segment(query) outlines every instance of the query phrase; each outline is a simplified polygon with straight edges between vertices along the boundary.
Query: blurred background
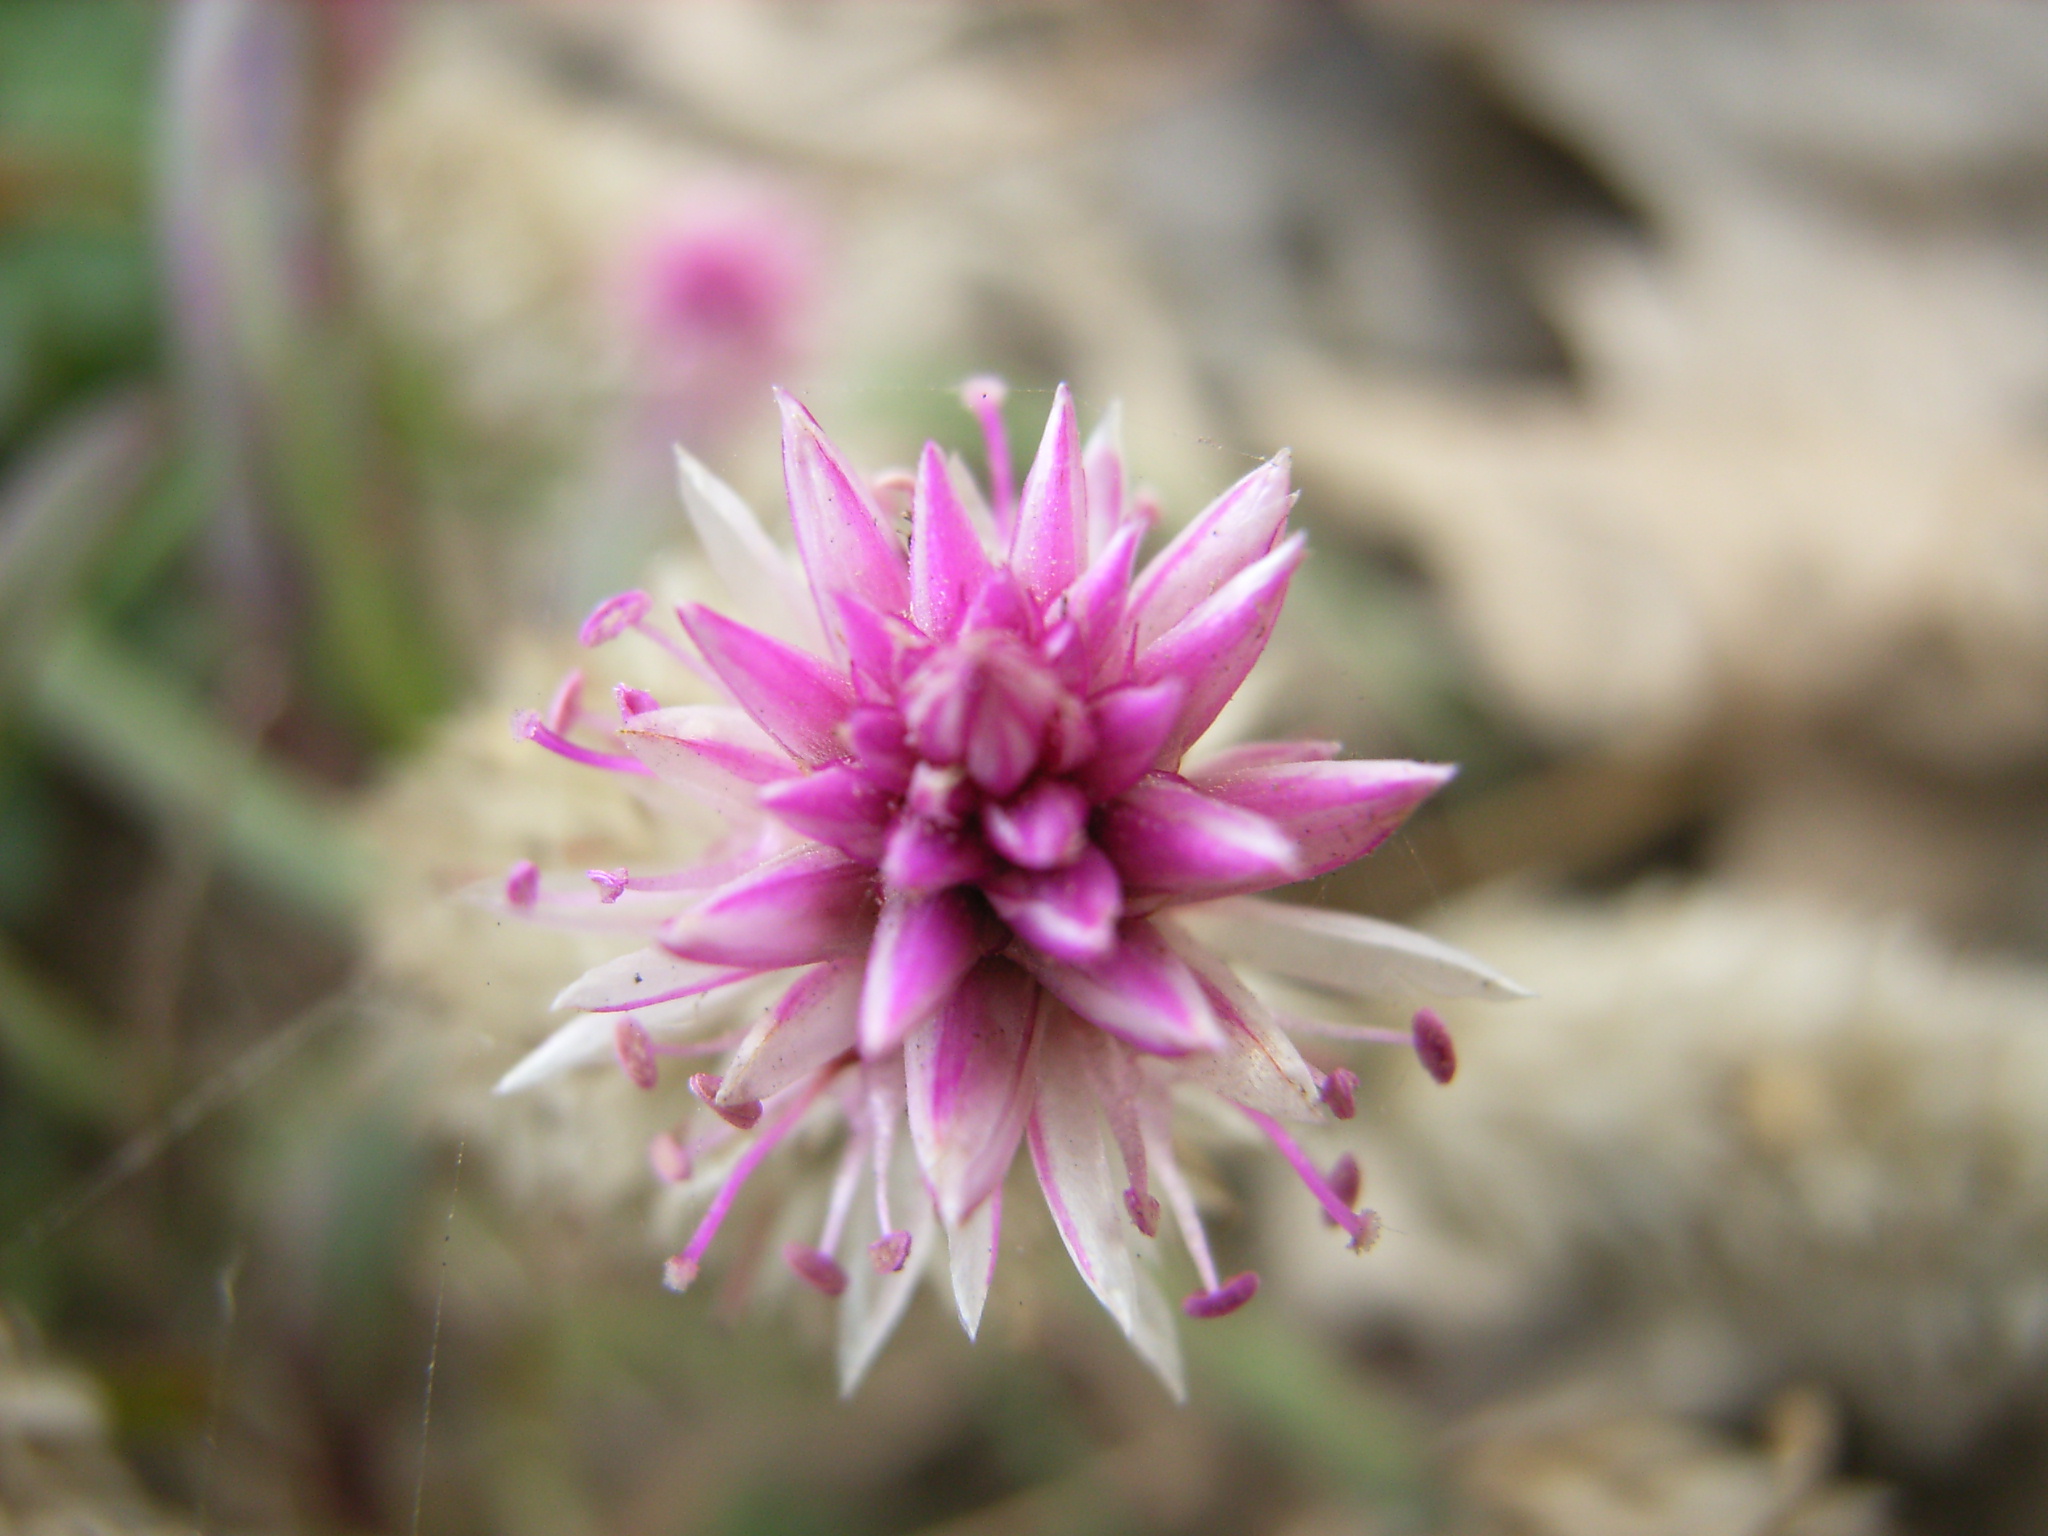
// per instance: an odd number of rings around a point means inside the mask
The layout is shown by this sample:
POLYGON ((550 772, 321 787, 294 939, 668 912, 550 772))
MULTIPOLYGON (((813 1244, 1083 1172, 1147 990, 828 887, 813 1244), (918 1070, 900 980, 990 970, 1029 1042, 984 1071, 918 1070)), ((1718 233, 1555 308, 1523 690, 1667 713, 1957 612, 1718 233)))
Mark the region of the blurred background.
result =
POLYGON ((2019 1536, 2048 1529, 2048 11, 2017 3, 1393 4, 1362 0, 0 0, 0 1532, 1272 1533, 1276 1536, 2019 1536), (1392 1064, 1368 1077, 1348 1137, 1391 1230, 1369 1258, 1348 1256, 1261 1164, 1220 1147, 1202 1173, 1226 1254, 1268 1276, 1255 1307, 1187 1330, 1193 1398, 1173 1407, 1028 1222, 975 1348, 924 1301, 851 1408, 835 1400, 823 1308, 728 1282, 677 1301, 655 1285, 665 1229, 616 1080, 512 1105, 487 1087, 538 1034, 572 959, 447 899, 521 855, 597 864, 645 834, 504 728, 551 690, 592 598, 693 559, 668 477, 680 440, 768 510, 781 504, 768 384, 791 386, 867 467, 905 463, 927 435, 978 455, 957 384, 1004 373, 1019 452, 1064 378, 1090 417, 1120 398, 1133 466, 1179 520, 1262 456, 1291 445, 1312 549, 1254 704, 1257 725, 1465 767, 1401 840, 1313 895, 1450 936, 1537 989, 1534 1001, 1456 1017, 1463 1065, 1446 1090, 1392 1064))

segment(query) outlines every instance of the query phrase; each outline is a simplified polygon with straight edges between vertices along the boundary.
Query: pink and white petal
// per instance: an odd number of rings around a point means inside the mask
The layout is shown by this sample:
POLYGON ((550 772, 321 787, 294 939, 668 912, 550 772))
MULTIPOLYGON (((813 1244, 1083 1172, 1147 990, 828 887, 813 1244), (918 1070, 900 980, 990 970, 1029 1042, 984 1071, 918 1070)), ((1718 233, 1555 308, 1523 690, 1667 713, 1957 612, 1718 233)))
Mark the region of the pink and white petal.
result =
POLYGON ((743 711, 725 706, 674 706, 641 712, 619 727, 618 734, 630 753, 665 782, 711 804, 730 818, 754 814, 757 789, 797 771, 788 754, 743 711))
POLYGON ((1297 740, 1249 742, 1203 753, 1198 760, 1183 770, 1185 776, 1200 787, 1210 788, 1243 772, 1286 764, 1328 761, 1337 757, 1342 749, 1341 743, 1327 740, 1297 740))
POLYGON ((903 1067, 912 1140, 943 1221, 956 1225, 999 1186, 1014 1156, 1032 1100, 1033 1060, 1044 993, 1025 972, 1009 960, 984 959, 955 990, 938 1016, 910 1032, 903 1041, 903 1067))
POLYGON ((936 1013, 989 946, 992 926, 968 893, 956 888, 923 895, 898 890, 884 900, 869 953, 860 1011, 859 1040, 863 1056, 874 1060, 892 1051, 909 1031, 927 1021, 936 1013))
POLYGON ((1100 555, 1124 524, 1127 502, 1126 471, 1122 435, 1122 413, 1120 401, 1112 400, 1085 444, 1082 457, 1089 513, 1086 555, 1091 562, 1100 555))
POLYGON ((913 497, 910 557, 911 617, 924 633, 937 639, 954 635, 990 570, 989 559, 938 446, 927 442, 921 457, 913 497))
POLYGON ((870 863, 880 860, 896 808, 896 799, 850 765, 833 764, 802 776, 792 776, 761 788, 760 807, 802 837, 813 839, 870 863))
POLYGON ((1099 695, 1090 705, 1090 719, 1097 737, 1097 753, 1079 770, 1077 781, 1090 798, 1098 802, 1113 798, 1137 783, 1160 757, 1185 703, 1186 685, 1176 677, 1150 685, 1121 687, 1099 695))
POLYGON ((980 841, 932 824, 915 815, 902 815, 891 831, 880 868, 885 887, 892 891, 900 890, 918 893, 934 892, 983 877, 993 863, 980 841))
MULTIPOLYGON (((897 1211, 911 1211, 907 1228, 911 1238, 909 1256, 899 1271, 883 1274, 864 1259, 847 1265, 848 1286, 838 1305, 838 1371, 842 1398, 850 1397, 903 1317, 938 1243, 939 1222, 931 1203, 915 1177, 915 1159, 900 1139, 891 1169, 892 1204, 897 1211)), ((873 1200, 858 1201, 853 1250, 858 1253, 882 1235, 873 1217, 873 1200)))
POLYGON ((1197 977, 1147 920, 1133 919, 1121 925, 1118 947, 1102 960, 1081 964, 1061 962, 1020 944, 1013 953, 1045 987, 1082 1018, 1143 1053, 1174 1057, 1221 1048, 1227 1040, 1197 977))
MULTIPOLYGON (((1414 809, 1456 775, 1454 766, 1413 762, 1350 760, 1281 764, 1245 769, 1225 777, 1208 776, 1202 787, 1217 799, 1269 819, 1285 833, 1298 851, 1298 879, 1314 878, 1370 854, 1407 819, 1414 809)), ((1267 887, 1245 884, 1215 895, 1247 893, 1267 887)))
POLYGON ((1528 990, 1464 951, 1414 930, 1351 913, 1241 897, 1175 910, 1174 920, 1219 954, 1280 976, 1353 996, 1412 995, 1509 999, 1531 996, 1528 990))
POLYGON ((1067 592, 1067 612, 1077 625, 1089 648, 1089 665, 1079 680, 1085 684, 1104 668, 1105 653, 1114 647, 1128 653, 1128 643, 1117 640, 1125 612, 1135 557, 1147 528, 1141 523, 1131 523, 1116 531, 1067 592))
MULTIPOLYGON (((494 1086, 494 1094, 518 1093, 566 1070, 612 1061, 619 1016, 615 1013, 586 1013, 577 1015, 553 1031, 509 1069, 494 1086)), ((720 1001, 694 997, 681 1004, 670 1004, 633 1015, 650 1034, 668 1040, 705 1034, 727 1022, 732 1010, 720 1001)))
POLYGON ((755 970, 683 959, 655 946, 621 955, 591 968, 557 994, 551 1006, 557 1010, 572 1009, 596 1013, 617 1012, 709 991, 754 975, 755 970))
POLYGON ((742 621, 798 647, 817 651, 825 643, 805 584, 781 549, 776 546, 742 497, 679 444, 675 451, 682 502, 698 539, 731 598, 730 611, 742 621))
POLYGON ((1143 685, 1177 677, 1188 689, 1182 711, 1159 757, 1160 766, 1171 767, 1206 730, 1248 676, 1264 649, 1285 599, 1288 583, 1304 552, 1304 539, 1296 534, 1234 578, 1136 657, 1132 680, 1143 685))
POLYGON ((1138 576, 1130 600, 1130 619, 1140 651, 1181 622, 1238 575, 1270 552, 1283 531, 1294 498, 1289 488, 1290 456, 1284 451, 1243 477, 1193 520, 1138 576))
POLYGON ((1091 1057, 1095 1044, 1086 1025, 1053 1008, 1042 1022, 1037 1093, 1025 1136, 1047 1206, 1078 1273, 1128 1336, 1135 1325, 1135 1274, 1123 1231, 1128 1224, 1119 1181, 1113 1176, 1095 1096, 1091 1057))
POLYGON ((783 418, 783 457, 785 482, 799 553, 826 632, 839 640, 839 613, 826 594, 841 591, 891 614, 906 615, 910 607, 906 558, 861 477, 851 470, 806 409, 781 391, 776 392, 783 418))
POLYGON ((1118 941, 1117 925, 1123 910, 1122 887, 1115 868, 1101 850, 1089 844, 1077 861, 1063 869, 1045 871, 1009 870, 983 883, 983 890, 994 909, 1025 942, 1054 959, 1075 964, 1093 963, 1114 952, 1118 941))
POLYGON ((957 1224, 946 1228, 953 1295, 962 1325, 970 1341, 976 1338, 996 1267, 1000 1243, 1002 1191, 1000 1187, 957 1224))
POLYGON ((1059 868, 1078 860, 1087 845, 1088 800, 1076 786, 1057 779, 1044 777, 1010 802, 989 805, 981 813, 984 834, 1002 856, 1027 869, 1044 870, 1059 868))
POLYGON ((859 959, 844 959, 819 965, 801 974, 749 1030, 722 1076, 717 1105, 732 1106, 766 1098, 802 1080, 854 1046, 862 968, 859 959))
POLYGON ((712 893, 695 908, 669 920, 661 929, 660 945, 683 958, 757 969, 784 967, 832 958, 864 948, 871 927, 873 870, 837 851, 817 844, 805 844, 777 856, 712 893))
POLYGON ((1087 530, 1087 489, 1082 467, 1078 427, 1070 390, 1064 383, 1058 386, 1038 451, 1024 483, 1008 561, 1033 596, 1044 604, 1069 587, 1083 568, 1087 530))
POLYGON ((1277 1119, 1304 1122, 1324 1119, 1317 1079, 1273 1014, 1220 957, 1166 920, 1159 920, 1160 932, 1200 978, 1228 1040, 1221 1050, 1177 1063, 1176 1079, 1206 1087, 1223 1098, 1250 1106, 1277 1119))
POLYGON ((816 657, 726 618, 699 604, 684 604, 677 611, 682 624, 733 698, 775 741, 803 763, 819 764, 845 756, 836 731, 856 702, 847 678, 816 657))
POLYGON ((1263 889, 1299 878, 1301 868, 1293 839, 1270 818, 1217 799, 1173 776, 1154 772, 1144 778, 1105 809, 1099 832, 1101 844, 1120 872, 1125 888, 1134 893, 1167 894, 1190 900, 1251 889, 1263 889))

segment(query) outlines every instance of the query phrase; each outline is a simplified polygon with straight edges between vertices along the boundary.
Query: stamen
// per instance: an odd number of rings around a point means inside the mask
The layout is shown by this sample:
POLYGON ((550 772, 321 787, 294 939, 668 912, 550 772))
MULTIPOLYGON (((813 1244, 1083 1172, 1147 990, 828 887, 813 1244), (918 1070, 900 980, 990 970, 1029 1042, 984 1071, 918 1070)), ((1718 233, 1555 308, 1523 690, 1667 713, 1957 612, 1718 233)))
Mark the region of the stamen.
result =
POLYGON ((1338 1194, 1307 1154, 1286 1130, 1268 1115, 1239 1102, 1236 1107, 1252 1121, 1273 1143, 1336 1224, 1351 1236, 1353 1249, 1360 1252, 1378 1238, 1378 1217, 1372 1213, 1355 1211, 1338 1194))
POLYGON ((521 711, 514 715, 513 728, 515 735, 533 742, 572 761, 617 772, 653 778, 652 770, 629 755, 602 752, 576 744, 547 726, 535 711, 521 711))
POLYGON ((616 1021, 614 1032, 614 1050, 620 1067, 630 1081, 641 1090, 652 1090, 658 1084, 658 1066, 649 1035, 644 1026, 630 1013, 616 1021))
POLYGON ((599 602, 582 624, 578 635, 579 643, 589 649, 613 641, 628 628, 637 626, 651 607, 652 599, 645 591, 634 589, 616 594, 599 602))
POLYGON ((961 387, 962 402, 980 423, 986 445, 993 514, 998 533, 1008 538, 1014 514, 1015 489, 1007 435, 1001 412, 1008 390, 1002 379, 982 374, 968 380, 961 387))
POLYGON ((912 1236, 908 1231, 899 1229, 889 1232, 869 1245, 868 1251, 877 1273, 895 1273, 901 1271, 911 1252, 912 1236))
POLYGON ((1412 1031, 1340 1023, 1291 1014, 1278 1014, 1279 1022, 1290 1035, 1306 1035, 1364 1044, 1379 1044, 1413 1048, 1414 1039, 1412 1031))
POLYGON ((1347 1206, 1355 1208, 1363 1187, 1363 1173, 1355 1156, 1347 1150, 1334 1162, 1328 1176, 1331 1188, 1347 1206))
POLYGON ((1256 1272, 1243 1272, 1218 1287, 1188 1296, 1182 1303, 1183 1312, 1192 1319, 1210 1319, 1225 1316, 1239 1309, 1256 1295, 1260 1282, 1256 1272))
POLYGON ((716 687, 720 686, 707 665, 697 654, 678 640, 642 619, 631 625, 634 631, 650 641, 699 678, 711 683, 716 687))
POLYGON ((881 1074, 868 1074, 867 1102, 874 1171, 877 1222, 883 1235, 870 1245, 868 1251, 878 1273, 899 1272, 908 1258, 911 1245, 911 1233, 896 1226, 891 1210, 889 1173, 893 1155, 898 1109, 881 1074))
POLYGON ((629 872, 623 868, 613 871, 593 869, 587 871, 587 876, 599 889, 599 900, 606 905, 614 904, 628 887, 630 879, 629 872))
POLYGON ((648 1150, 649 1163, 657 1179, 666 1184, 679 1184, 687 1181, 694 1173, 694 1160, 687 1144, 671 1130, 658 1133, 651 1139, 648 1150))
POLYGON ((583 714, 581 700, 585 679, 581 668, 573 669, 565 675, 543 716, 544 722, 557 733, 565 733, 572 729, 583 714))
POLYGON ((789 1268, 800 1278, 826 1296, 836 1298, 845 1291, 848 1281, 845 1271, 831 1256, 814 1248, 792 1241, 785 1245, 784 1258, 789 1268))
POLYGON ((742 1131, 750 1130, 760 1121, 763 1104, 757 1099, 734 1105, 722 1106, 715 1101, 722 1084, 722 1076, 709 1073, 696 1073, 689 1080, 689 1086, 693 1094, 717 1115, 735 1128, 742 1131))
POLYGON ((539 893, 539 870, 531 860, 520 860, 512 866, 505 881, 504 894, 509 906, 522 911, 530 910, 537 904, 539 893))
POLYGON ((1138 1114, 1138 1096, 1143 1086, 1136 1063, 1122 1046, 1111 1043, 1103 1054, 1100 1090, 1101 1103, 1124 1163, 1130 1183, 1124 1192, 1124 1204, 1136 1227, 1146 1237, 1157 1236, 1161 1202, 1149 1192, 1147 1152, 1138 1114))
POLYGON ((1182 1235, 1182 1239, 1207 1293, 1216 1292, 1221 1284, 1194 1198, 1163 1131, 1148 1124, 1146 1136, 1150 1160, 1182 1235))
POLYGON ((1454 1042, 1442 1019, 1432 1010, 1424 1007, 1413 1016, 1412 1035, 1413 1047, 1426 1072, 1439 1084, 1448 1084, 1456 1074, 1457 1058, 1454 1042))
MULTIPOLYGON (((803 1117, 820 1092, 845 1063, 837 1059, 818 1072, 794 1094, 788 1104, 744 1150, 731 1169, 685 1248, 664 1264, 664 1283, 670 1291, 684 1291, 698 1277, 702 1258, 748 1178, 803 1117)), ((695 1090, 700 1079, 692 1079, 695 1090)))
POLYGON ((658 710, 661 706, 652 694, 622 683, 614 687, 614 697, 623 723, 629 722, 638 715, 658 710))
POLYGON ((1348 1121, 1355 1117, 1356 1103, 1357 1074, 1348 1068, 1338 1067, 1325 1076, 1319 1086, 1320 1096, 1338 1120, 1348 1121))
POLYGON ((859 1178, 865 1167, 867 1148, 865 1127, 857 1127, 847 1140, 829 1197, 827 1217, 816 1249, 828 1255, 836 1253, 858 1188, 859 1178))

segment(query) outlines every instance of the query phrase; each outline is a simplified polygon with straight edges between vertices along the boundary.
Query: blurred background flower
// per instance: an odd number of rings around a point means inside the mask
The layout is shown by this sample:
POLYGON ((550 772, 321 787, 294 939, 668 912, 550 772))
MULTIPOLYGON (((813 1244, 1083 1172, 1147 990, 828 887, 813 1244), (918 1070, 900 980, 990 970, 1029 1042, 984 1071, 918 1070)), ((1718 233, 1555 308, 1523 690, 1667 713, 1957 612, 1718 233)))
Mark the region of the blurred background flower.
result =
MULTIPOLYGON (((0 1413, 0 1522, 26 1529, 846 1532, 2032 1533, 2048 1525, 2048 1076, 2048 456, 2048 19, 2022 3, 1398 4, 1383 0, 601 0, 0 0, 0 1413), (1063 377, 1091 417, 1121 396, 1133 469, 1174 515, 1291 445, 1312 552, 1241 727, 1466 768, 1388 849, 1302 898, 1415 923, 1481 952, 1542 994, 1490 1018, 1459 1016, 1456 1083, 1365 1060, 1350 1141, 1388 1233, 1362 1260, 1267 1212, 1256 1161, 1221 1143, 1192 1171, 1227 1266, 1269 1275, 1257 1304, 1189 1338, 1190 1407, 1172 1408, 1058 1263, 1005 1264, 976 1348, 924 1299, 850 1411, 836 1405, 813 1296, 748 1310, 736 1284, 669 1298, 647 1281, 674 1215, 643 1200, 646 1103, 614 1075, 566 1079, 515 1105, 486 1095, 585 951, 445 898, 516 860, 597 868, 651 858, 655 824, 505 732, 579 661, 547 640, 621 584, 689 597, 708 579, 673 497, 671 439, 773 507, 772 381, 800 390, 869 468, 931 436, 980 462, 958 381, 1002 372, 1018 452, 1063 377)), ((724 1242, 772 1261, 771 1232, 741 1209, 724 1242)), ((1058 1236, 1021 1220, 1005 1242, 1052 1257, 1058 1236)), ((1333 1022, 1399 1023, 1302 997, 1333 1022)))

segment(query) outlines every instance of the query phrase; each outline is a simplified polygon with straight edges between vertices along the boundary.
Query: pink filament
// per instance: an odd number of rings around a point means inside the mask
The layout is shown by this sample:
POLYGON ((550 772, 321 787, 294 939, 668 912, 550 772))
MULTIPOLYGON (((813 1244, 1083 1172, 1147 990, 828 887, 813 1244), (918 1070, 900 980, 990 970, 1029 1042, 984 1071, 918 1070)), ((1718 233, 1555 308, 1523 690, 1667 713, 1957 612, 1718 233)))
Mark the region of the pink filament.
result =
POLYGON ((962 401, 980 424, 986 445, 993 513, 998 532, 1007 538, 1013 521, 1015 500, 1014 475, 1001 409, 1008 390, 1001 380, 988 376, 977 376, 962 385, 962 401))
POLYGON ((713 1240, 741 1190, 756 1169, 795 1126, 844 1063, 836 1061, 812 1076, 740 1155, 685 1248, 668 1261, 664 1274, 673 1289, 683 1289, 695 1278, 703 1256, 713 1240))
POLYGON ((544 723, 551 729, 559 733, 571 731, 582 715, 581 698, 585 680, 581 668, 573 669, 565 675, 543 716, 544 723))
POLYGON ((1343 1201, 1305 1151, 1274 1119, 1239 1102, 1236 1106, 1268 1137, 1333 1220, 1352 1237, 1354 1248, 1367 1244, 1369 1233, 1376 1233, 1376 1217, 1369 1221, 1343 1201))
POLYGON ((523 710, 514 718, 514 730, 516 734, 572 761, 607 770, 652 778, 652 770, 629 755, 602 752, 576 744, 548 727, 537 713, 523 710))
POLYGON ((530 910, 537 904, 539 893, 539 870, 531 860, 521 860, 512 866, 505 883, 505 898, 509 905, 520 910, 530 910))

